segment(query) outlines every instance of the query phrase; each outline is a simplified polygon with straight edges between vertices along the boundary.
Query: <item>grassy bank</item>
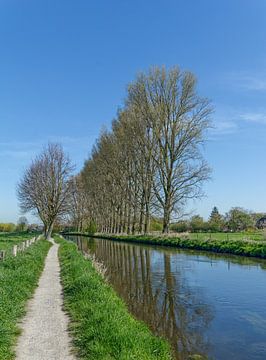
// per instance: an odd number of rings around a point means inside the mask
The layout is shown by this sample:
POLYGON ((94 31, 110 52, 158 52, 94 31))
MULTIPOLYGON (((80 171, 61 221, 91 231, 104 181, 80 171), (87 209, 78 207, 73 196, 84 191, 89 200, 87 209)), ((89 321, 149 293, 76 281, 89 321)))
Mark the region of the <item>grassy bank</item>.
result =
POLYGON ((22 233, 16 232, 18 233, 0 233, 0 250, 10 250, 13 246, 18 244, 26 240, 28 240, 34 237, 36 235, 34 234, 27 233, 25 232, 20 232, 22 233))
MULTIPOLYGON (((134 235, 136 236, 128 235, 115 235, 99 234, 92 237, 114 240, 117 241, 123 241, 148 244, 153 245, 168 246, 187 249, 210 251, 217 253, 224 253, 244 256, 261 258, 266 259, 266 241, 251 240, 245 239, 239 239, 233 240, 232 238, 226 239, 221 239, 213 237, 209 238, 198 238, 190 237, 190 234, 185 236, 175 237, 160 236, 158 235, 154 236, 134 235)), ((74 233, 71 235, 78 235, 91 236, 87 234, 82 234, 74 233)))
POLYGON ((61 244, 59 252, 62 282, 64 289, 64 301, 65 307, 71 318, 71 331, 74 341, 75 346, 81 359, 100 360, 114 359, 119 360, 156 360, 170 360, 169 347, 166 341, 152 335, 146 325, 134 319, 128 312, 125 304, 95 270, 90 260, 85 259, 82 254, 78 251, 75 244, 62 240, 57 239, 61 244))
POLYGON ((44 261, 50 245, 47 241, 39 241, 30 247, 24 252, 19 254, 16 258, 11 257, 0 263, 0 360, 10 360, 15 358, 13 350, 16 338, 19 334, 19 330, 17 324, 18 320, 25 314, 25 309, 26 301, 31 297, 36 286, 44 265, 44 261))

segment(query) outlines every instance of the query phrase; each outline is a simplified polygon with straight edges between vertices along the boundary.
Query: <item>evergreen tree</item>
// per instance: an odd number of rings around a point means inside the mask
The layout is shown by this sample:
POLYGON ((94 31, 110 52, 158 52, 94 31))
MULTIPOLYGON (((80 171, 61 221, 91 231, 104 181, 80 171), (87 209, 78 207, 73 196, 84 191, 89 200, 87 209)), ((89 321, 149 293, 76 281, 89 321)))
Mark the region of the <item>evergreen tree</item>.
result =
POLYGON ((213 208, 209 218, 209 226, 210 230, 215 231, 221 231, 223 227, 224 223, 222 215, 219 212, 217 207, 215 205, 214 208, 213 208))

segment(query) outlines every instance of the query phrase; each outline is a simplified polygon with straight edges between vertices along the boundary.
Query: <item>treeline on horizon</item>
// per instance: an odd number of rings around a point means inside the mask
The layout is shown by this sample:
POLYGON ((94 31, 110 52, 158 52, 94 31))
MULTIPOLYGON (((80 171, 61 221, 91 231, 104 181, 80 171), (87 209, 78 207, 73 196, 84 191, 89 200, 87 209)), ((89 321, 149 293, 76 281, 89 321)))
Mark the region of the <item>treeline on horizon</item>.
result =
POLYGON ((20 232, 29 230, 35 230, 37 226, 36 224, 29 224, 27 219, 25 216, 21 216, 18 220, 17 224, 16 224, 12 222, 4 223, 5 222, 0 222, 0 232, 20 232))
POLYGON ((98 231, 110 233, 149 233, 151 218, 162 218, 162 232, 167 233, 170 229, 170 222, 179 217, 183 212, 188 200, 199 198, 203 195, 202 185, 210 176, 210 169, 202 155, 202 146, 205 142, 207 130, 210 126, 210 116, 212 109, 208 100, 199 96, 196 90, 196 78, 189 72, 183 72, 177 67, 168 70, 163 67, 154 67, 147 73, 142 73, 128 87, 124 105, 118 112, 117 117, 113 120, 111 130, 102 132, 81 172, 73 182, 73 191, 72 222, 78 230, 82 230, 84 223, 89 218, 97 227, 98 231))
POLYGON ((212 210, 208 220, 206 222, 203 217, 199 215, 194 215, 189 219, 185 220, 181 220, 175 223, 170 226, 171 230, 177 232, 188 232, 186 231, 195 232, 231 232, 250 231, 254 231, 260 228, 258 221, 266 214, 260 213, 255 213, 244 209, 240 207, 233 207, 225 214, 220 214, 216 205, 212 210))

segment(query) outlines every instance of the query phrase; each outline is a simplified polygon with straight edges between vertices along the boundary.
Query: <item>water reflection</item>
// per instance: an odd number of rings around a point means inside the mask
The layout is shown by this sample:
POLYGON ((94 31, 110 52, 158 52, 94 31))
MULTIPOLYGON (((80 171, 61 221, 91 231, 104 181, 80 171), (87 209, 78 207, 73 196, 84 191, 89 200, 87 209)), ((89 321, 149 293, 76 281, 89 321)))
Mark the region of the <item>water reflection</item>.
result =
POLYGON ((82 237, 76 237, 79 248, 86 252, 94 253, 97 259, 105 264, 109 281, 116 291, 124 300, 135 317, 146 322, 155 334, 165 337, 170 341, 175 358, 179 360, 184 360, 195 354, 217 359, 266 359, 265 353, 261 349, 266 349, 266 334, 261 333, 261 328, 265 328, 266 318, 265 307, 265 285, 254 271, 260 268, 265 268, 266 262, 246 258, 234 257, 226 257, 219 255, 157 247, 132 244, 107 240, 99 240, 82 237), (261 288, 253 288, 253 296, 247 294, 245 275, 250 287, 255 275, 261 288), (256 294, 260 294, 263 298, 257 299, 256 294), (253 341, 252 345, 246 350, 247 345, 253 341), (231 272, 234 276, 227 275, 231 272), (253 328, 249 328, 252 322, 253 328))
POLYGON ((207 355, 209 346, 208 341, 204 335, 209 324, 213 316, 213 308, 204 302, 199 291, 189 288, 186 283, 185 279, 182 275, 182 269, 179 269, 178 273, 173 274, 171 261, 169 253, 156 254, 142 246, 135 246, 130 244, 114 242, 106 240, 99 241, 92 239, 87 240, 79 238, 77 241, 80 248, 85 252, 89 250, 95 254, 97 259, 104 263, 107 268, 107 274, 109 281, 115 289, 126 302, 130 311, 135 315, 135 317, 146 322, 155 334, 165 337, 171 342, 173 348, 174 354, 177 359, 188 359, 189 355, 196 354, 207 355), (157 269, 163 265, 163 271, 158 272, 157 269))

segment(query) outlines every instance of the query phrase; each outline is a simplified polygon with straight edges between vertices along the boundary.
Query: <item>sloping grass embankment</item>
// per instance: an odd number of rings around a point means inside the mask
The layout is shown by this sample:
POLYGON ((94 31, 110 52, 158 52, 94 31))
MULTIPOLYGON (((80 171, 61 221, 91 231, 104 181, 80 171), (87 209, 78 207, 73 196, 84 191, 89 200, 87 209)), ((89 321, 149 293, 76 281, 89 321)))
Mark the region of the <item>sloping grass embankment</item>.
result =
POLYGON ((45 240, 41 240, 28 248, 25 252, 21 253, 16 257, 9 257, 0 263, 0 360, 10 360, 15 358, 14 349, 16 338, 19 334, 19 329, 17 325, 18 321, 25 315, 25 306, 27 301, 32 295, 38 283, 39 278, 43 269, 46 256, 51 244, 45 240))
POLYGON ((122 300, 117 296, 115 292, 103 279, 96 271, 90 260, 84 258, 78 250, 76 245, 62 239, 56 238, 61 244, 59 251, 62 283, 64 290, 64 306, 70 317, 71 321, 70 330, 74 341, 74 345, 81 359, 98 360, 106 360, 110 359, 123 360, 171 360, 170 347, 166 341, 153 335, 145 324, 136 320, 131 316, 122 300))

